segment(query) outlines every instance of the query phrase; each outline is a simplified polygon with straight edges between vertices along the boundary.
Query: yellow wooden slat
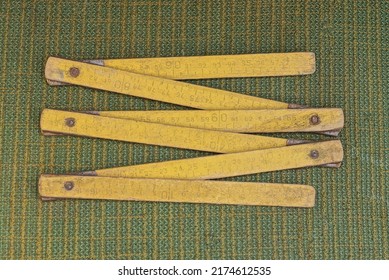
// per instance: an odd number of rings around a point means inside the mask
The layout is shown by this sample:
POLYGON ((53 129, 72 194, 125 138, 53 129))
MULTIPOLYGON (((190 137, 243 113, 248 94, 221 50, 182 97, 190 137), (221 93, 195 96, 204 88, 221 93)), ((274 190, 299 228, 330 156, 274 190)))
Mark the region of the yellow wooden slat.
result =
MULTIPOLYGON (((276 53, 254 54, 226 55, 201 56, 179 57, 136 58, 124 59, 96 59, 83 61, 89 63, 135 73, 177 80, 196 79, 230 78, 239 77, 259 77, 282 76, 307 75, 315 72, 315 54, 311 52, 297 52, 293 53, 276 53)), ((67 85, 63 83, 47 80, 50 85, 67 85)))
POLYGON ((294 207, 313 207, 315 202, 315 191, 313 187, 304 185, 275 184, 265 183, 253 183, 194 180, 140 179, 101 177, 79 176, 63 176, 41 175, 39 182, 39 193, 42 197, 57 198, 100 199, 138 201, 175 202, 198 203, 224 204, 247 205, 279 206, 294 207))
POLYGON ((291 109, 269 110, 182 110, 176 111, 172 110, 158 111, 101 111, 92 113, 102 116, 127 119, 178 126, 235 132, 261 133, 284 132, 326 132, 332 135, 337 135, 343 127, 344 121, 343 113, 342 109, 332 108, 314 108, 312 109, 291 109))
POLYGON ((326 164, 339 163, 343 160, 343 151, 341 143, 338 139, 330 141, 311 143, 271 149, 251 151, 249 152, 235 153, 169 161, 128 166, 97 170, 90 172, 82 172, 81 175, 90 175, 112 177, 145 178, 174 179, 214 179, 281 170, 324 165, 326 164))
POLYGON ((277 101, 255 97, 223 90, 190 84, 153 76, 149 76, 81 62, 52 57, 47 60, 45 71, 46 79, 54 81, 100 89, 118 93, 140 97, 201 109, 282 109, 298 107, 300 105, 289 104, 277 101))
POLYGON ((40 124, 43 133, 66 134, 100 138, 164 146, 206 151, 221 153, 227 153, 254 150, 285 146, 291 143, 287 139, 235 133, 182 127, 123 119, 104 117, 89 114, 46 109, 42 112, 40 124))
POLYGON ((305 75, 315 73, 315 54, 311 52, 296 52, 294 53, 276 53, 254 54, 226 55, 201 56, 179 57, 138 58, 124 59, 114 59, 92 60, 90 62, 112 68, 142 74, 179 80, 192 79, 226 78, 241 77, 291 76, 294 75, 305 75))

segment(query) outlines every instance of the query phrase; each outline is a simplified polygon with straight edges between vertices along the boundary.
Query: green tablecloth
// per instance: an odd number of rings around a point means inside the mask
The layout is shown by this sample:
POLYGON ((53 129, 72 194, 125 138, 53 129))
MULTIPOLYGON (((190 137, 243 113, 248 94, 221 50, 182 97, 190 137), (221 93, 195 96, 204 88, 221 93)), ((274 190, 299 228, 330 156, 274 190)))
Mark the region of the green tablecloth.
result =
MULTIPOLYGON (((32 1, 2 0, 0 7, 0 259, 294 259, 389 259, 388 224, 388 74, 389 2, 344 0, 334 1, 153 1, 32 1), (39 130, 39 115, 43 108, 74 110, 143 110, 184 108, 158 102, 79 87, 49 87, 44 80, 44 64, 49 55, 74 59, 147 57, 311 51, 316 52, 317 72, 310 76, 190 81, 194 83, 292 103, 305 104, 314 107, 342 107, 345 113, 345 127, 340 137, 345 149, 345 159, 341 169, 311 168, 240 177, 233 180, 311 184, 317 188, 317 205, 311 209, 101 201, 74 201, 40 202, 37 191, 37 180, 40 173, 63 173, 200 156, 208 153, 94 139, 71 137, 43 137, 39 130)), ((329 139, 323 136, 298 134, 294 137, 310 139, 329 139)))

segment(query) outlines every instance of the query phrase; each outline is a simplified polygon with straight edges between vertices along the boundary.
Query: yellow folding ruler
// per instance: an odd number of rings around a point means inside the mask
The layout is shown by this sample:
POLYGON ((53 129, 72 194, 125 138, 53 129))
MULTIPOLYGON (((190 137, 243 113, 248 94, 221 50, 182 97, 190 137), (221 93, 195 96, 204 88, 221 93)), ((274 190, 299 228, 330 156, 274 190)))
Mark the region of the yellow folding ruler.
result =
POLYGON ((309 207, 314 206, 315 192, 311 186, 261 183, 245 183, 205 180, 310 166, 339 167, 343 157, 342 145, 338 140, 310 143, 306 141, 245 134, 240 133, 301 132, 314 132, 337 136, 343 125, 343 113, 341 109, 317 109, 291 104, 175 81, 187 79, 300 75, 313 73, 315 69, 314 55, 310 53, 288 53, 284 54, 263 54, 227 56, 96 60, 81 62, 51 57, 47 61, 45 73, 47 81, 52 85, 73 84, 166 102, 204 110, 165 111, 111 111, 71 112, 45 109, 41 114, 41 130, 46 135, 75 135, 222 153, 218 155, 84 172, 73 175, 42 175, 39 184, 39 191, 42 199, 71 198, 155 201, 227 204, 309 207))

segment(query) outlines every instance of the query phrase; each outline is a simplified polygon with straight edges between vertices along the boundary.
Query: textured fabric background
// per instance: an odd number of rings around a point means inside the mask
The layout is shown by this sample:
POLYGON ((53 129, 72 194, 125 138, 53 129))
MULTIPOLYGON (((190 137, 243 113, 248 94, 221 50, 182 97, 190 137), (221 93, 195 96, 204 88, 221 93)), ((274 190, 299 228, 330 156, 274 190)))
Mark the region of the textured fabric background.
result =
MULTIPOLYGON (((389 1, 344 0, 334 1, 116 1, 31 1, 1 0, 0 8, 0 258, 5 259, 296 259, 389 259, 388 220, 388 70, 389 60, 388 51, 389 1), (199 84, 288 102, 320 107, 342 107, 345 113, 345 128, 340 136, 345 150, 345 160, 341 169, 311 168, 240 177, 233 180, 312 184, 318 190, 317 205, 312 209, 201 205, 134 202, 74 201, 40 202, 37 192, 37 180, 40 173, 64 173, 200 156, 208 153, 75 137, 43 137, 39 130, 39 115, 43 108, 78 110, 119 110, 172 109, 176 106, 79 87, 49 87, 44 80, 44 64, 49 55, 75 59, 144 57, 282 52, 311 51, 316 53, 318 71, 314 75, 299 77, 234 79, 190 81, 199 84)), ((295 135, 306 139, 329 139, 318 135, 295 135)))

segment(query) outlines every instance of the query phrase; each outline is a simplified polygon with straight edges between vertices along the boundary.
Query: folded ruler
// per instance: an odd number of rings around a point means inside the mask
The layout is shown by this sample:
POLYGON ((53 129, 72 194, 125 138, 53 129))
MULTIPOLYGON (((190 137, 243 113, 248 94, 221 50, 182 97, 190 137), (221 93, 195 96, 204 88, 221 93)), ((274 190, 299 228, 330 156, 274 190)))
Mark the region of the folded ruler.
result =
MULTIPOLYGON (((124 118, 118 118, 101 116, 93 114, 81 113, 46 109, 42 111, 41 120, 41 129, 44 135, 75 135, 131 142, 164 146, 197 150, 221 153, 226 153, 246 151, 284 146, 303 143, 308 141, 236 133, 217 130, 187 127, 177 126, 168 124, 154 123, 124 118)), ((294 122, 270 122, 274 127, 268 126, 268 131, 287 130, 292 131, 297 128, 303 130, 307 127, 306 123, 309 122, 309 117, 303 114, 304 118, 301 120, 301 124, 294 122)), ((328 122, 327 127, 333 127, 334 123, 328 122)), ((243 125, 248 123, 244 121, 235 123, 243 125)), ((325 123, 322 127, 326 127, 325 123)), ((335 129, 339 129, 338 125, 335 129)))
MULTIPOLYGON (((45 71, 46 79, 53 85, 57 85, 63 83, 83 86, 93 88, 166 102, 199 109, 274 109, 301 108, 301 105, 283 103, 283 102, 260 98, 218 89, 201 86, 173 80, 161 77, 141 74, 89 63, 75 61, 54 57, 50 57, 47 61, 45 71)), ((310 54, 308 58, 302 59, 305 63, 312 64, 312 58, 310 54)), ((222 55, 218 60, 225 67, 222 55)), ((283 60, 288 61, 288 55, 284 54, 283 60)), ((300 74, 304 72, 299 70, 294 74, 300 74)), ((236 59, 237 64, 243 62, 236 59)), ((248 66, 247 71, 253 70, 248 66)), ((283 71, 280 66, 279 73, 283 71)), ((214 76, 210 75, 209 78, 214 76)))
MULTIPOLYGON (((294 53, 278 53, 256 54, 224 55, 202 56, 178 57, 142 58, 120 59, 98 59, 84 61, 89 63, 116 69, 135 73, 161 77, 175 80, 198 79, 223 78, 246 77, 290 76, 311 74, 315 72, 315 54, 311 52, 296 52, 294 53)), ((65 85, 56 80, 47 79, 48 83, 55 85, 65 85)))
POLYGON ((195 179, 218 179, 237 176, 283 170, 339 163, 343 160, 343 150, 340 140, 332 140, 330 141, 316 142, 277 148, 207 156, 195 158, 175 160, 122 167, 83 172, 78 175, 116 177, 139 178, 178 179, 192 180, 195 179))
POLYGON ((259 110, 175 110, 153 111, 99 111, 87 112, 99 116, 126 119, 170 125, 178 126, 222 131, 252 133, 301 132, 314 132, 333 136, 337 136, 343 127, 344 123, 344 118, 342 109, 334 108, 312 108, 308 109, 285 109, 271 110, 267 109, 259 110))
POLYGON ((254 205, 302 207, 313 207, 315 198, 315 191, 311 186, 279 184, 230 182, 203 180, 311 166, 339 167, 343 157, 342 144, 337 140, 313 143, 300 140, 252 135, 239 133, 302 132, 314 132, 337 136, 343 125, 343 112, 339 109, 307 109, 300 105, 286 103, 180 82, 175 80, 213 78, 301 75, 313 73, 315 69, 314 55, 310 53, 288 53, 284 54, 266 54, 167 58, 94 60, 81 62, 52 57, 48 59, 45 72, 48 83, 52 85, 78 85, 166 102, 204 110, 166 111, 117 111, 71 112, 45 109, 41 114, 41 130, 46 135, 75 135, 222 153, 218 155, 85 172, 73 175, 42 175, 39 184, 39 191, 43 200, 66 198, 129 200, 254 205))
MULTIPOLYGON (((189 193, 198 192, 193 196, 188 197, 182 189, 187 185, 176 188, 176 183, 182 181, 170 181, 173 180, 193 180, 216 179, 250 174, 335 163, 340 163, 343 158, 343 149, 339 140, 303 144, 280 148, 266 149, 247 152, 226 154, 203 157, 137 165, 84 172, 78 174, 71 177, 60 175, 42 175, 39 186, 39 191, 42 199, 65 198, 105 199, 128 200, 134 199, 139 200, 190 202, 200 202, 226 204, 226 203, 255 205, 243 196, 237 196, 234 186, 241 186, 248 183, 242 183, 235 185, 230 182, 220 182, 219 187, 225 186, 230 188, 226 188, 225 192, 211 192, 213 181, 203 181, 208 183, 195 183, 191 185, 189 193), (151 185, 143 192, 137 193, 135 185, 142 181, 141 185, 151 185), (112 192, 119 188, 116 193, 107 194, 113 185, 118 186, 113 188, 112 192), (162 191, 157 188, 161 183, 167 190, 162 191), (160 179, 155 184, 151 181, 143 179, 160 179), (128 178, 123 186, 119 187, 124 181, 120 178, 128 178), (110 184, 106 184, 105 178, 109 178, 110 184), (73 185, 77 186, 77 191, 73 192, 73 185), (158 196, 158 199, 151 199, 152 195, 158 196), (111 178, 117 178, 117 183, 111 183, 116 180, 111 178), (208 198, 199 201, 198 198, 208 198), (95 179, 90 179, 91 175, 95 179)), ((276 184, 259 184, 251 185, 241 191, 258 203, 256 205, 265 205, 298 207, 312 207, 314 203, 314 195, 308 186, 276 184), (288 194, 291 188, 300 194, 293 199, 288 194), (289 197, 285 200, 270 199, 281 196, 289 197), (269 194, 267 186, 274 186, 273 190, 269 194)))

